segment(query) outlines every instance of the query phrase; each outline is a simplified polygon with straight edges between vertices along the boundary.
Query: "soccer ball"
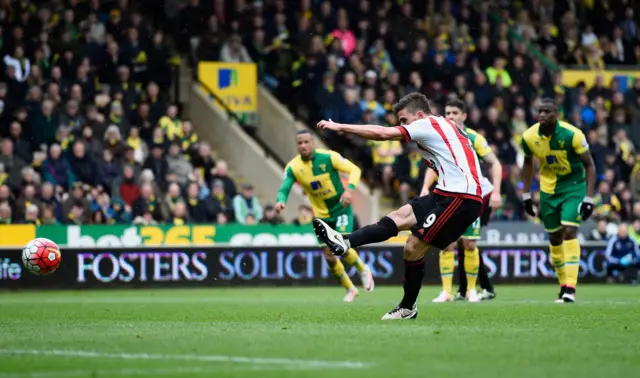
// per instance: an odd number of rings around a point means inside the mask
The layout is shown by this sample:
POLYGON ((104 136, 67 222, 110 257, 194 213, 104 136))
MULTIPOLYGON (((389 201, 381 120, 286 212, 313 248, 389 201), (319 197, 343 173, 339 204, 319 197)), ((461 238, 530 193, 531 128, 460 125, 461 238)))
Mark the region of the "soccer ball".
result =
POLYGON ((24 248, 22 252, 22 262, 26 269, 32 273, 40 276, 47 275, 58 269, 61 261, 61 253, 59 247, 51 240, 44 238, 37 238, 30 241, 24 248))

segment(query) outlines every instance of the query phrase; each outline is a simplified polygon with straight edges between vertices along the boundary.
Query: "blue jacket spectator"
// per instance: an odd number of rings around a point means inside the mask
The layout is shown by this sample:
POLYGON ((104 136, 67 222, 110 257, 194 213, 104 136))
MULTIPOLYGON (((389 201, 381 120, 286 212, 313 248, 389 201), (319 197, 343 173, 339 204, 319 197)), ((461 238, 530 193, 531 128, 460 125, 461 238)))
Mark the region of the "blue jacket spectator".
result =
POLYGON ((356 93, 352 91, 348 90, 344 92, 344 103, 340 106, 337 117, 337 122, 353 124, 357 124, 361 122, 364 111, 357 102, 356 93))
POLYGON ((640 248, 637 243, 633 239, 629 237, 629 232, 628 225, 622 222, 619 226, 617 235, 613 237, 609 240, 605 254, 605 258, 607 267, 607 273, 609 278, 613 278, 626 269, 632 267, 640 268, 640 248))
POLYGON ((92 186, 96 185, 96 168, 94 163, 90 156, 86 154, 84 142, 78 141, 73 146, 73 150, 70 155, 69 160, 71 167, 71 169, 75 175, 77 180, 85 184, 92 186))
POLYGON ((57 144, 53 144, 49 150, 49 157, 43 162, 42 169, 42 174, 45 181, 63 189, 66 190, 75 182, 75 176, 66 157, 62 156, 62 148, 57 144))
MULTIPOLYGON (((103 150, 103 159, 99 162, 97 167, 98 171, 97 184, 103 186, 106 190, 110 189, 113 183, 121 177, 121 169, 119 163, 114 160, 112 152, 108 149, 103 150)), ((109 215, 105 213, 105 216, 109 215)))

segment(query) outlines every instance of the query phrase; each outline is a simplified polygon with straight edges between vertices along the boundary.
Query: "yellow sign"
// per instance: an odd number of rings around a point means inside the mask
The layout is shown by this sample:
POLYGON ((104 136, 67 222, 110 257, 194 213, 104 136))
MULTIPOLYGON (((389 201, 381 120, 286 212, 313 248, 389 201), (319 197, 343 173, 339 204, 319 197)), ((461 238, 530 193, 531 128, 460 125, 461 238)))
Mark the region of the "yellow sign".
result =
POLYGON ((640 79, 640 70, 613 70, 609 71, 589 70, 562 70, 562 83, 569 87, 575 87, 580 82, 584 82, 587 89, 593 87, 595 83, 597 75, 602 75, 604 80, 604 84, 607 88, 611 85, 611 81, 615 78, 621 80, 624 84, 628 85, 635 80, 640 79))
POLYGON ((36 229, 34 225, 28 224, 22 225, 0 225, 0 247, 18 247, 22 248, 30 241, 36 237, 36 229))
POLYGON ((200 81, 204 84, 220 98, 233 112, 246 113, 257 113, 257 99, 258 95, 257 88, 257 68, 255 63, 236 63, 214 62, 200 62, 198 68, 198 73, 200 81))

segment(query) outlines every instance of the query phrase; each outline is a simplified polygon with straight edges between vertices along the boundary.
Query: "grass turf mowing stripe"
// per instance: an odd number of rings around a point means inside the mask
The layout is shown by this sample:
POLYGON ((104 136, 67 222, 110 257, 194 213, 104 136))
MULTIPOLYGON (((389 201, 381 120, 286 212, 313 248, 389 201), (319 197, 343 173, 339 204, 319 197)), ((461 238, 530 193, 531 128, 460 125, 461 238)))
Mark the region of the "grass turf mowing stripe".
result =
MULTIPOLYGON (((69 377, 80 377, 85 376, 94 378, 102 376, 106 377, 117 376, 126 376, 133 375, 137 376, 154 375, 198 374, 215 373, 226 369, 198 367, 181 367, 176 368, 133 369, 111 369, 56 371, 38 371, 15 373, 0 373, 0 378, 46 378, 69 377)), ((237 366, 232 370, 237 371, 266 371, 273 370, 282 371, 305 370, 295 366, 254 366, 237 366)))
POLYGON ((0 354, 7 355, 28 355, 51 356, 73 357, 86 358, 101 358, 131 360, 175 360, 209 362, 236 363, 260 365, 278 365, 287 367, 294 366, 299 368, 314 369, 360 369, 373 366, 365 362, 341 361, 302 360, 296 359, 274 358, 261 358, 234 356, 214 355, 199 355, 183 354, 179 355, 161 354, 133 353, 106 353, 93 351, 71 350, 36 350, 0 349, 0 354))

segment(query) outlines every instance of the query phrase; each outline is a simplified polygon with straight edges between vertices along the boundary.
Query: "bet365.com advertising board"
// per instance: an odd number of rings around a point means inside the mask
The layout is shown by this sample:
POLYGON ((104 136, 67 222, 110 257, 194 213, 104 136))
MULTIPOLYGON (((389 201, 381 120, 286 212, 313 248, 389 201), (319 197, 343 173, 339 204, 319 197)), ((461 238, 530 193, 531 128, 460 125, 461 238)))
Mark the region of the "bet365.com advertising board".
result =
MULTIPOLYGON (((316 247, 210 247, 206 248, 118 248, 106 249, 84 248, 68 248, 63 250, 61 268, 51 275, 42 277, 33 275, 22 268, 20 249, 0 249, 0 289, 65 289, 143 287, 192 287, 333 285, 335 281, 329 271, 321 250, 316 247)), ((494 248, 489 246, 481 249, 490 275, 496 284, 505 283, 555 283, 554 271, 551 266, 548 253, 544 247, 518 246, 507 248, 494 248)), ((397 285, 402 283, 403 271, 403 250, 401 246, 376 246, 358 249, 362 258, 371 268, 378 285, 397 285)), ((604 265, 604 245, 583 248, 580 270, 581 282, 603 282, 606 272, 604 265)), ((439 284, 438 254, 430 253, 426 257, 425 284, 439 284)), ((357 273, 352 267, 348 273, 355 277, 357 273)))
MULTIPOLYGON (((53 240, 62 248, 90 248, 179 247, 209 247, 222 244, 234 246, 277 246, 281 247, 298 246, 317 247, 317 240, 311 225, 294 225, 290 224, 276 225, 261 224, 248 226, 235 224, 224 225, 206 224, 195 224, 179 226, 166 225, 148 226, 122 225, 93 225, 71 226, 59 225, 53 226, 45 225, 37 227, 30 225, 0 225, 0 247, 20 248, 34 238, 41 237, 53 240)), ((546 233, 541 225, 527 222, 493 222, 482 229, 482 241, 494 245, 521 245, 546 243, 546 233)), ((405 243, 408 232, 388 240, 388 244, 401 245, 405 243)), ((591 223, 581 224, 579 236, 588 235, 593 228, 591 223)))

